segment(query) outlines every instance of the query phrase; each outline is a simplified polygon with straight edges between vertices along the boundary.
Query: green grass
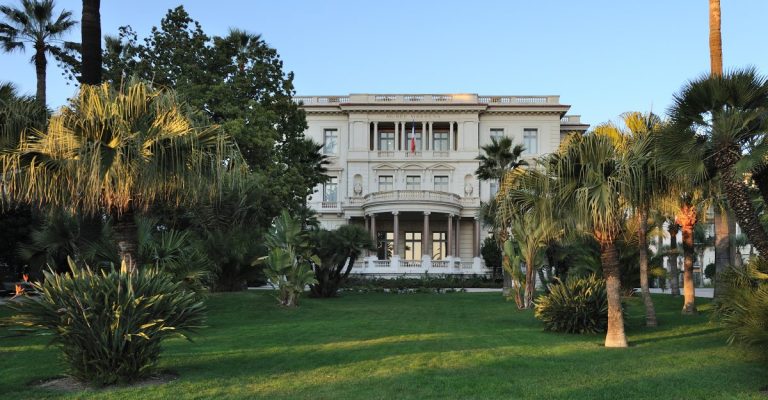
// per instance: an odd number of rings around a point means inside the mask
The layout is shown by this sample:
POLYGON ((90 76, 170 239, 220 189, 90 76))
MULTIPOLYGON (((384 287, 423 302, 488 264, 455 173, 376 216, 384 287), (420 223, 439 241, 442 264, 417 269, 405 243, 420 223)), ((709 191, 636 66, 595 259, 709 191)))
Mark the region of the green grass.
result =
MULTIPOLYGON (((684 317, 678 314, 682 299, 655 296, 661 326, 656 329, 644 329, 640 299, 629 299, 628 335, 632 346, 628 349, 603 349, 601 335, 579 336, 545 333, 530 312, 517 312, 513 303, 503 301, 498 293, 470 294, 350 294, 341 298, 324 300, 304 299, 298 310, 279 309, 268 292, 212 295, 209 302, 209 327, 200 333, 193 344, 179 339, 168 342, 160 367, 175 371, 181 378, 170 383, 155 387, 121 388, 68 394, 29 387, 30 382, 62 374, 55 348, 45 348, 46 336, 4 337, 12 332, 0 328, 0 391, 4 398, 171 399, 470 399, 518 398, 533 399, 665 399, 768 398, 758 391, 768 384, 768 369, 763 362, 740 348, 725 346, 725 334, 709 322, 707 315, 684 317)), ((703 299, 699 299, 701 309, 708 309, 703 299)))

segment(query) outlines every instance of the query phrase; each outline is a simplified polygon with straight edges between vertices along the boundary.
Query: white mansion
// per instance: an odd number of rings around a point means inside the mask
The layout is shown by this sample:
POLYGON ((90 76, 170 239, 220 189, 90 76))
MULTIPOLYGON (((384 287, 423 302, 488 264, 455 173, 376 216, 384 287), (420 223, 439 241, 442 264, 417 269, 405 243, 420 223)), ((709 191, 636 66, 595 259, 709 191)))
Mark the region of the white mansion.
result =
POLYGON ((480 257, 480 244, 485 235, 478 218, 481 201, 487 201, 496 191, 496 182, 479 182, 475 175, 482 146, 490 143, 492 137, 509 136, 526 147, 526 159, 555 151, 566 132, 586 130, 589 126, 581 123, 578 116, 566 116, 570 106, 559 103, 559 96, 483 96, 475 94, 353 94, 346 96, 295 96, 307 114, 308 128, 305 135, 324 145, 323 150, 329 158, 329 182, 317 188, 309 202, 324 227, 333 228, 341 224, 359 224, 365 226, 376 242, 378 250, 356 264, 352 272, 382 275, 435 273, 444 274, 486 274, 480 257))

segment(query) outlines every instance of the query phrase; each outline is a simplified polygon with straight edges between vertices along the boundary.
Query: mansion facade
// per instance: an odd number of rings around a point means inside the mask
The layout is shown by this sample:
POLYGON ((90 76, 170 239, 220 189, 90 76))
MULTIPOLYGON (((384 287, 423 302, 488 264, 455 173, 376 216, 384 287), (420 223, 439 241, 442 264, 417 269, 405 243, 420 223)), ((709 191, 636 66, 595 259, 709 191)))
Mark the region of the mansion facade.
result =
POLYGON ((298 96, 294 98, 306 112, 308 127, 304 135, 323 145, 322 151, 328 158, 328 182, 316 188, 308 203, 317 213, 323 227, 332 229, 342 224, 359 224, 369 231, 378 249, 354 265, 352 273, 386 275, 438 273, 443 274, 487 274, 480 255, 480 244, 486 235, 479 219, 480 202, 487 202, 497 189, 497 182, 480 182, 475 175, 482 146, 491 143, 491 138, 507 136, 526 148, 524 158, 531 159, 556 150, 565 134, 574 131, 586 131, 588 125, 581 123, 579 117, 566 115, 571 106, 560 103, 559 96, 485 96, 474 94, 353 94, 346 96, 298 96))

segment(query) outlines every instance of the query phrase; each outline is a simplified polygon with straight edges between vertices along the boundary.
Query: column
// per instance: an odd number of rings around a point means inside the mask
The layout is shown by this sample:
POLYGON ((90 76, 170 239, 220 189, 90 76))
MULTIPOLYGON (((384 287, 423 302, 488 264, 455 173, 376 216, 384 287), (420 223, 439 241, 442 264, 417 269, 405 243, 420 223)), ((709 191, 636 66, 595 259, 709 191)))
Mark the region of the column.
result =
POLYGON ((370 217, 370 234, 375 246, 378 246, 378 243, 376 243, 377 239, 376 228, 376 219, 375 214, 371 214, 370 217))
POLYGON ((399 256, 399 211, 392 211, 393 217, 393 256, 399 256))
POLYGON ((394 122, 394 130, 395 140, 394 149, 395 151, 398 147, 397 141, 399 137, 399 122, 394 122))
POLYGON ((454 130, 454 122, 450 122, 449 125, 450 125, 449 130, 449 151, 451 151, 453 150, 454 130))
POLYGON ((370 228, 368 215, 364 215, 364 219, 365 227, 366 231, 370 233, 370 228))
POLYGON ((474 224, 473 247, 473 257, 480 257, 480 222, 479 217, 476 216, 474 219, 474 224))
POLYGON ((378 136, 379 138, 378 129, 378 122, 374 122, 374 129, 373 142, 374 140, 373 147, 374 151, 377 151, 378 149, 378 136))
POLYGON ((421 135, 422 139, 421 144, 421 149, 418 150, 426 151, 427 149, 426 144, 427 128, 427 122, 422 122, 422 131, 421 135))
POLYGON ((423 228, 422 233, 422 252, 423 256, 431 256, 431 248, 429 238, 431 237, 429 224, 430 222, 430 212, 424 212, 423 228))
POLYGON ((431 120, 428 124, 428 129, 429 131, 427 137, 427 149, 429 149, 429 146, 433 146, 432 142, 433 140, 433 123, 431 120))
POLYGON ((460 236, 460 224, 461 218, 459 214, 456 219, 456 230, 455 237, 456 235, 455 244, 455 256, 460 258, 460 249, 461 251, 460 244, 461 239, 460 236))
POLYGON ((450 257, 454 255, 453 248, 454 241, 453 228, 453 214, 448 214, 447 225, 447 256, 450 257))

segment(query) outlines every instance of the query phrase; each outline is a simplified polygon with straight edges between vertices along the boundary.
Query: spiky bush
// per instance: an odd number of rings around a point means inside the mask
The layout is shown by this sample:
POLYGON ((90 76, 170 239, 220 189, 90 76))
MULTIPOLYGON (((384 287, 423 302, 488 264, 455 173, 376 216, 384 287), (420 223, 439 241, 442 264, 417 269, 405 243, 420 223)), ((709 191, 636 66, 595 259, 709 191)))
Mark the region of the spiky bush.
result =
POLYGON ((544 323, 545 330, 568 333, 590 333, 605 332, 608 325, 608 304, 605 280, 592 275, 585 278, 570 278, 563 282, 556 278, 557 283, 549 285, 550 293, 539 297, 535 306, 535 317, 544 323))
POLYGON ((19 323, 48 330, 53 334, 53 342, 61 349, 70 374, 80 380, 99 385, 130 382, 146 376, 156 364, 160 354, 162 340, 174 335, 184 337, 202 326, 204 321, 204 306, 200 298, 191 291, 184 290, 181 282, 174 281, 171 276, 153 269, 129 270, 124 265, 118 270, 93 271, 88 267, 80 268, 70 260, 71 274, 45 273, 45 281, 33 284, 40 293, 39 298, 25 301, 14 307, 18 313, 15 318, 19 323))
POLYGON ((768 261, 759 257, 751 260, 743 268, 731 267, 724 273, 721 280, 725 289, 716 304, 715 318, 719 320, 729 333, 728 343, 732 344, 736 343, 750 346, 768 356, 768 261))

